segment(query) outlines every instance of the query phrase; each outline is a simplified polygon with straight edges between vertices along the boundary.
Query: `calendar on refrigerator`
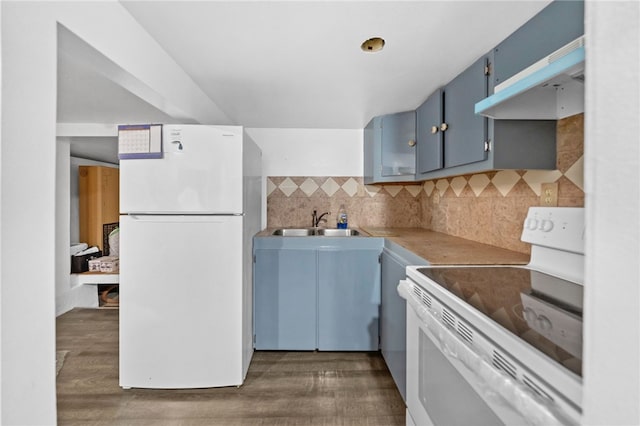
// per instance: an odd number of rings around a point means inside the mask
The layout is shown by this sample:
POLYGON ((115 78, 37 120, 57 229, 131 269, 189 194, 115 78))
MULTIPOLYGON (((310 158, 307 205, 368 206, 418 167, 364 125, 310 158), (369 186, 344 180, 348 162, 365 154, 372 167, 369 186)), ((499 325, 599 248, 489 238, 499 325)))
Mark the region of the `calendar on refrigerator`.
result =
POLYGON ((147 124, 145 125, 118 125, 118 147, 119 159, 139 159, 162 158, 162 124, 147 124))

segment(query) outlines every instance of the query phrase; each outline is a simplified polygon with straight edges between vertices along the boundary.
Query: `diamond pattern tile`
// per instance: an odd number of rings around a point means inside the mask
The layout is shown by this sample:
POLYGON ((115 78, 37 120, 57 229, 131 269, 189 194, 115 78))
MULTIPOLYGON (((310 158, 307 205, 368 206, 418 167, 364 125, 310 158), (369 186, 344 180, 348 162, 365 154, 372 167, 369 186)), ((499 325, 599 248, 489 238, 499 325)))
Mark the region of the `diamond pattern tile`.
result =
POLYGON ((584 157, 582 156, 565 172, 564 176, 577 186, 579 188, 584 191, 584 157))
POLYGON ((520 175, 516 172, 512 170, 503 170, 496 173, 496 174, 491 181, 493 184, 503 196, 506 196, 520 179, 520 175))
POLYGON ((333 196, 337 190, 341 187, 336 183, 334 179, 330 178, 329 178, 321 185, 321 189, 329 196, 333 196))
POLYGON ((401 190, 402 192, 403 187, 400 185, 385 185, 384 187, 385 191, 389 193, 392 197, 396 197, 401 190))
POLYGON ((562 175, 561 171, 555 170, 529 170, 523 175, 523 179, 535 193, 539 196, 541 193, 541 183, 552 183, 559 179, 562 175))
POLYGON ((353 178, 349 178, 341 187, 350 197, 353 197, 358 191, 358 183, 353 178))
POLYGON ((422 186, 418 185, 407 185, 403 187, 407 190, 414 198, 417 197, 422 189, 422 186))
POLYGON ((428 195, 426 196, 431 196, 432 193, 435 187, 435 183, 432 181, 428 181, 423 184, 424 192, 428 195))
POLYGON ((315 181, 310 178, 308 178, 300 185, 300 189, 308 196, 311 196, 319 187, 315 181))
POLYGON ((381 188, 377 186, 373 185, 365 185, 365 191, 370 197, 374 197, 380 190, 381 188))
POLYGON ((277 189, 277 187, 274 183, 270 178, 267 178, 267 196, 272 194, 275 189, 277 189))
POLYGON ((436 183, 436 185, 435 185, 441 197, 442 196, 443 196, 449 186, 447 179, 439 179, 436 183))
POLYGON ((299 188, 298 187, 291 179, 287 177, 283 182, 281 182, 278 188, 288 197, 299 188))
POLYGON ((470 187, 476 196, 479 196, 488 185, 491 181, 486 174, 475 174, 469 179, 468 183, 470 187))
POLYGON ((450 185, 456 196, 460 196, 460 194, 463 190, 464 188, 467 184, 467 180, 462 176, 458 176, 454 178, 453 178, 450 185))

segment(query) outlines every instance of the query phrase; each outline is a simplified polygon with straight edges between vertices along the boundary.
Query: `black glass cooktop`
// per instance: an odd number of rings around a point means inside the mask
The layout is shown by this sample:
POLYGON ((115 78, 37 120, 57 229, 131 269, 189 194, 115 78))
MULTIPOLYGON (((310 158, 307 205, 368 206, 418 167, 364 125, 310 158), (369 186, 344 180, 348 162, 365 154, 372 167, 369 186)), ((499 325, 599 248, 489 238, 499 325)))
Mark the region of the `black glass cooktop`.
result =
POLYGON ((578 284, 536 271, 517 267, 435 267, 433 268, 418 268, 419 272, 491 319, 500 326, 530 344, 581 377, 582 363, 582 286, 578 284))

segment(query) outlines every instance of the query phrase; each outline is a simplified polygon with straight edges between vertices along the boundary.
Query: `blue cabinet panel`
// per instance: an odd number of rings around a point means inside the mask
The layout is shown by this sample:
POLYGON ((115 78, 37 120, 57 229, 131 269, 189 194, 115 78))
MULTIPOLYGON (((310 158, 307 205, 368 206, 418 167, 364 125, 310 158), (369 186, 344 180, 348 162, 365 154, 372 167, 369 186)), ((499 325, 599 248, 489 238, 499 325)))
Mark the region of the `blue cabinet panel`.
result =
POLYGON ((394 380, 404 400, 406 401, 406 302, 398 294, 397 290, 398 282, 406 277, 405 269, 407 265, 384 249, 382 256, 381 270, 382 274, 380 331, 381 341, 381 351, 384 358, 394 380))
POLYGON ((382 117, 374 117, 367 125, 364 129, 363 147, 364 161, 364 180, 365 184, 377 182, 381 180, 381 157, 382 135, 382 117))
POLYGON ((318 250, 318 350, 352 351, 378 351, 379 329, 380 281, 379 250, 322 250, 318 250))
POLYGON ((415 138, 415 116, 413 112, 374 117, 364 129, 363 145, 364 167, 364 183, 368 184, 384 182, 405 182, 414 180, 415 160, 415 148, 409 147, 408 141, 415 138), (385 141, 383 139, 383 120, 387 126, 384 132, 385 141), (398 141, 404 141, 403 147, 398 141), (383 168, 383 156, 386 166, 383 168))
POLYGON ((255 348, 266 350, 378 350, 378 324, 380 297, 380 271, 379 258, 384 240, 376 237, 269 237, 254 237, 254 320, 255 348))
POLYGON ((443 132, 439 129, 443 122, 442 95, 442 90, 439 89, 430 96, 416 111, 416 135, 417 139, 416 166, 416 179, 421 179, 425 173, 443 168, 443 132))
POLYGON ((254 289, 255 295, 254 300, 255 348, 274 350, 313 350, 317 347, 316 342, 316 250, 286 249, 255 249, 254 289))
POLYGON ((494 72, 493 76, 495 85, 499 84, 548 55, 584 34, 584 1, 554 1, 497 46, 494 50, 494 72))
POLYGON ((386 115, 382 117, 382 149, 381 153, 382 167, 382 176, 405 176, 412 181, 415 173, 415 151, 416 129, 416 118, 415 111, 404 112, 386 115))
POLYGON ((488 77, 485 71, 489 61, 488 56, 483 56, 444 87, 444 116, 447 127, 444 133, 444 167, 447 168, 487 160, 487 151, 484 146, 488 139, 487 132, 488 119, 475 114, 475 104, 488 96, 488 77))

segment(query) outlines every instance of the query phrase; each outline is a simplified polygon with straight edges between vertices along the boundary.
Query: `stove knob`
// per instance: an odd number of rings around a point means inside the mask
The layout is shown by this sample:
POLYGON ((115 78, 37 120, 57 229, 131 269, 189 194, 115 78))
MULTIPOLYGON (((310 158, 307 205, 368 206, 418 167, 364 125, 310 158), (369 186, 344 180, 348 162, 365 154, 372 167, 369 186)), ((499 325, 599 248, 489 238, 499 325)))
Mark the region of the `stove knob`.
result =
POLYGON ((526 222, 526 228, 530 230, 536 230, 538 226, 538 220, 534 218, 528 218, 526 222))
POLYGON ((553 221, 549 220, 542 220, 541 224, 540 225, 540 229, 544 232, 549 232, 553 229, 554 225, 553 221))
POLYGON ((543 315, 539 315, 537 319, 537 322, 540 329, 544 331, 547 331, 552 329, 552 324, 550 320, 545 316, 543 315))
POLYGON ((532 308, 528 307, 526 307, 523 312, 524 314, 525 320, 528 322, 532 322, 536 321, 538 317, 534 310, 532 308))

